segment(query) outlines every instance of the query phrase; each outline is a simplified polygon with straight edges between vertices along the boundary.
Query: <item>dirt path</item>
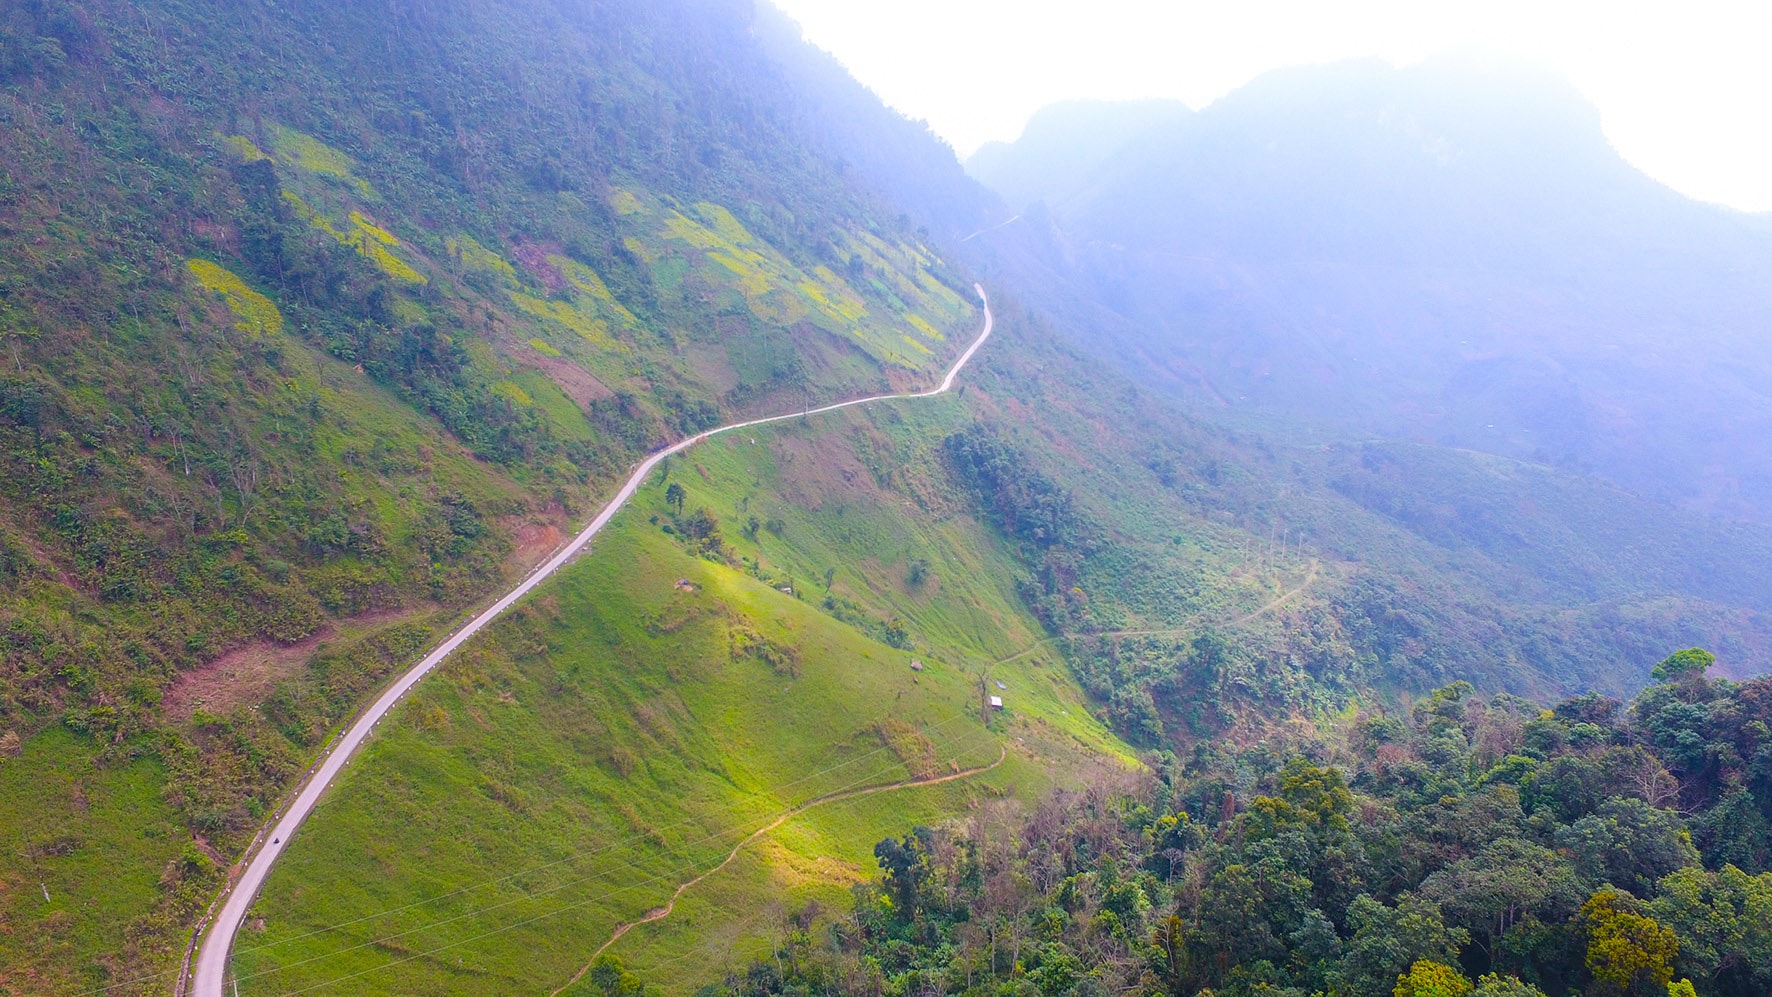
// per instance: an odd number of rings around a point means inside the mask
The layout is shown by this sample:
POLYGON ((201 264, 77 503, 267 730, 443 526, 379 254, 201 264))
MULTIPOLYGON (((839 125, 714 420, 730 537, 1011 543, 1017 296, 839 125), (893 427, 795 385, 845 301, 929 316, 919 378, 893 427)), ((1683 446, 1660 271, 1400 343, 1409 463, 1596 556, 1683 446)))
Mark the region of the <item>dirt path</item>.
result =
POLYGON ((739 842, 719 864, 678 886, 664 906, 654 909, 638 920, 621 924, 571 979, 551 993, 549 997, 555 997, 579 982, 592 968, 599 957, 633 928, 665 919, 674 911, 675 904, 688 890, 726 868, 750 845, 792 819, 820 806, 874 794, 931 786, 973 777, 994 770, 1006 761, 1007 747, 1002 745, 998 760, 988 765, 937 777, 899 782, 839 792, 815 798, 786 811, 739 842))
POLYGON ((1318 577, 1320 562, 1314 557, 1310 562, 1306 578, 1298 587, 1288 592, 1283 592, 1264 606, 1232 622, 1232 626, 1237 626, 1251 621, 1276 609, 1312 588, 1318 577))

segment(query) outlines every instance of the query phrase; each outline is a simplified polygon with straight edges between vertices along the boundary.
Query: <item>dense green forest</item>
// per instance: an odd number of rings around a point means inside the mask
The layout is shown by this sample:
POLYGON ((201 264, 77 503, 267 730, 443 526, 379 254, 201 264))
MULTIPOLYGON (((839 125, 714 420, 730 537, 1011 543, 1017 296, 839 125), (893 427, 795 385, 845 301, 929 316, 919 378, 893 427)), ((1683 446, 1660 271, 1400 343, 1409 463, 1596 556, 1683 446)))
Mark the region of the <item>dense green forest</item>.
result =
MULTIPOLYGON (((920 827, 878 843, 879 880, 855 887, 852 907, 827 921, 817 910, 798 912, 773 953, 709 991, 743 995, 841 993, 1344 995, 1415 997, 1527 997, 1534 995, 1762 994, 1772 985, 1772 823, 1772 682, 1708 680, 1709 653, 1690 649, 1658 666, 1656 683, 1629 704, 1589 694, 1546 709, 1511 696, 1483 698, 1462 682, 1437 691, 1405 713, 1361 711, 1294 745, 1197 746, 1184 757, 1165 756, 1152 771, 1050 796, 1031 810, 1004 803, 936 828, 920 827)), ((610 962, 601 968, 604 992, 636 992, 641 979, 610 962)))

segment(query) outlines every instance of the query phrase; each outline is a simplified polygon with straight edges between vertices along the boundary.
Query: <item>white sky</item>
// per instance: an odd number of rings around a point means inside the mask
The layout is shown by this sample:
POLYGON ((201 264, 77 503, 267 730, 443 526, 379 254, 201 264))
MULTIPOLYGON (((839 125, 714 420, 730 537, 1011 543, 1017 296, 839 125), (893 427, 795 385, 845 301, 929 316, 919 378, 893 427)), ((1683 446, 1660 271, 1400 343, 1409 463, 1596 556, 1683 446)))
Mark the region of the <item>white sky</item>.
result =
POLYGON ((1754 211, 1772 211, 1772 1, 1664 0, 1465 0, 872 0, 773 0, 802 25, 810 41, 832 52, 888 103, 915 118, 923 118, 964 156, 989 139, 1014 139, 1033 110, 1066 98, 1174 97, 1198 108, 1271 68, 1371 55, 1404 66, 1453 47, 1536 61, 1561 71, 1599 107, 1607 133, 1618 150, 1641 169, 1691 196, 1754 211))

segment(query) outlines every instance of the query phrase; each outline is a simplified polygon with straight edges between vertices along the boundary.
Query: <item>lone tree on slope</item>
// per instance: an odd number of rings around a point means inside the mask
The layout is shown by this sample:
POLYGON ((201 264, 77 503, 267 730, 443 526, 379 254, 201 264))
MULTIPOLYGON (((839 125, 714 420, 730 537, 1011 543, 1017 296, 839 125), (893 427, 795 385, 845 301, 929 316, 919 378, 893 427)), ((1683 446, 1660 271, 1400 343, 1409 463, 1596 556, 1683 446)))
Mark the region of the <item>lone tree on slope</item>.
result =
POLYGON ((1706 672, 1716 661, 1715 655, 1701 648, 1689 648, 1675 653, 1656 665, 1651 674, 1655 680, 1665 682, 1681 682, 1702 678, 1706 672))

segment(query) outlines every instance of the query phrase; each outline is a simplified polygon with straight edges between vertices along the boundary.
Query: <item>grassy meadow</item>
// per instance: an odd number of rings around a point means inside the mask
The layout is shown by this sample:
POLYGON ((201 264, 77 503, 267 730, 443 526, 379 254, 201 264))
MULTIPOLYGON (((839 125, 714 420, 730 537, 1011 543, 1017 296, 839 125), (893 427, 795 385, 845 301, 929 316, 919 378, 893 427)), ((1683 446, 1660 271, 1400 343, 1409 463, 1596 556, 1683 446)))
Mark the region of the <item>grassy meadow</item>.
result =
POLYGON ((0 933, 15 935, 14 923, 30 918, 40 929, 18 933, 29 948, 18 963, 0 968, 0 988, 15 987, 24 994, 41 983, 33 966, 59 963, 83 972, 89 981, 96 980, 140 946, 152 922, 172 922, 206 906, 212 885, 211 863, 160 793, 166 777, 163 764, 147 759, 101 767, 94 764, 94 752, 70 731, 52 730, 25 743, 21 754, 0 767, 0 797, 8 801, 8 814, 0 822, 0 851, 18 862, 0 882, 0 933), (164 896, 143 925, 143 897, 164 896))

